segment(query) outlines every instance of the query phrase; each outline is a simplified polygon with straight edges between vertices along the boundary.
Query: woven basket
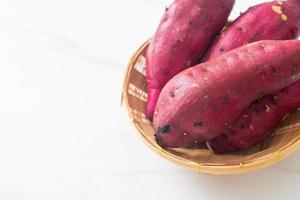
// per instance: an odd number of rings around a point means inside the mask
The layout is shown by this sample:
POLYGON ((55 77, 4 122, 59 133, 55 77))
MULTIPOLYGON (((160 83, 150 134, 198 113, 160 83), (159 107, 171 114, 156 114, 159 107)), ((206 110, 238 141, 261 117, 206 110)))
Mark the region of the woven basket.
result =
POLYGON ((146 73, 145 52, 149 43, 149 39, 137 50, 131 59, 127 67, 124 80, 122 94, 122 102, 128 113, 130 121, 146 144, 159 155, 179 165, 193 169, 200 172, 216 175, 233 174, 245 173, 267 167, 287 157, 299 147, 300 147, 300 111, 295 112, 285 119, 272 135, 259 144, 245 151, 221 155, 216 155, 205 146, 200 149, 195 150, 178 148, 169 149, 165 150, 158 146, 153 138, 154 132, 151 122, 145 117, 145 109, 147 98, 147 87, 145 77, 146 73))

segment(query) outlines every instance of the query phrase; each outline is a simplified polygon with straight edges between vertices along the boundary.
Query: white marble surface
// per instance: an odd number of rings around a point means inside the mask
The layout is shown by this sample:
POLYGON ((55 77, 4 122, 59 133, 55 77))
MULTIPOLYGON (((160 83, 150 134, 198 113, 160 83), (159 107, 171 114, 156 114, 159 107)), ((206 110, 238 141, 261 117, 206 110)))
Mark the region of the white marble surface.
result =
MULTIPOLYGON (((147 148, 129 124, 125 112, 120 106, 121 81, 128 60, 138 45, 153 33, 164 8, 170 1, 156 0, 90 0, 83 1, 72 0, 0 0, 0 174, 0 200, 100 200, 120 199, 124 200, 157 199, 226 200, 255 199, 299 199, 300 171, 300 151, 272 168, 245 175, 216 177, 200 174, 180 168, 159 157, 147 148)), ((251 5, 261 1, 250 1, 237 0, 234 16, 251 5)))

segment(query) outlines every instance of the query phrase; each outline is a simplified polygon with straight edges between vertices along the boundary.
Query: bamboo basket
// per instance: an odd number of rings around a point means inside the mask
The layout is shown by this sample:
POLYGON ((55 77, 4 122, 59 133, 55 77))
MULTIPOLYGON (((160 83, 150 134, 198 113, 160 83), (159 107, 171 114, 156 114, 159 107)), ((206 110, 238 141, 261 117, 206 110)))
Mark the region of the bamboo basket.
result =
POLYGON ((201 172, 214 175, 237 174, 250 172, 270 166, 287 157, 297 149, 300 147, 300 111, 298 110, 293 113, 283 121, 270 137, 269 137, 262 142, 247 150, 228 154, 220 155, 215 154, 205 146, 195 150, 179 148, 166 149, 166 150, 157 145, 154 139, 154 131, 151 123, 145 116, 145 109, 147 98, 146 71, 145 53, 149 43, 149 39, 134 53, 127 67, 123 84, 122 93, 122 104, 126 109, 131 123, 146 144, 155 152, 159 155, 181 166, 186 167, 201 172))

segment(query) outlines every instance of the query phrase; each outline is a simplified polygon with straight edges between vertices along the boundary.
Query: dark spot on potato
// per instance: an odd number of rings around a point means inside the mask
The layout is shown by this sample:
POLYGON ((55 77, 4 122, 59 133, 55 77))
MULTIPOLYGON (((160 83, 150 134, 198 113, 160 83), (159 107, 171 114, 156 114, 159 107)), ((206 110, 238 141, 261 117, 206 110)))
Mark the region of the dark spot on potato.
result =
POLYGON ((265 50, 265 43, 264 45, 263 43, 259 45, 260 49, 265 50))
POLYGON ((273 96, 274 95, 269 95, 268 97, 271 102, 273 105, 277 105, 278 104, 277 100, 278 99, 273 96))
POLYGON ((169 8, 166 6, 165 9, 165 11, 168 11, 169 8))
POLYGON ((291 36, 294 37, 294 35, 296 35, 297 30, 292 28, 290 28, 289 31, 291 36))
POLYGON ((198 121, 200 122, 195 122, 193 123, 193 127, 201 127, 205 124, 204 123, 203 121, 198 121))
POLYGON ((240 127, 241 129, 245 129, 245 125, 243 124, 241 124, 240 127))
POLYGON ((195 59, 195 63, 200 63, 202 61, 203 55, 204 54, 198 54, 194 57, 197 57, 195 59))
MULTIPOLYGON (((252 107, 258 107, 261 103, 263 99, 262 98, 258 98, 258 99, 254 101, 252 105, 254 106, 252 107)), ((265 96, 262 94, 261 94, 261 95, 265 96)))
POLYGON ((279 73, 279 69, 275 67, 272 67, 271 71, 272 69, 272 73, 273 75, 279 73))
POLYGON ((254 110, 256 113, 260 113, 260 110, 258 106, 254 106, 254 110))
POLYGON ((237 29, 242 32, 245 30, 241 27, 238 27, 237 29))
MULTIPOLYGON (((220 138, 220 140, 225 140, 229 139, 229 135, 225 134, 221 134, 223 135, 218 136, 218 139, 220 138)), ((218 140, 217 140, 217 141, 218 141, 218 140)))
MULTIPOLYGON (((178 44, 176 41, 175 43, 173 43, 171 48, 174 49, 179 45, 178 44)), ((174 51, 175 51, 176 50, 174 50, 174 51)))
POLYGON ((229 99, 230 98, 226 95, 225 97, 224 95, 222 99, 223 103, 227 104, 229 99))
MULTIPOLYGON (((262 33, 260 32, 256 32, 253 36, 249 41, 251 42, 249 43, 257 41, 257 37, 262 33)), ((264 50, 264 46, 262 45, 258 46, 263 50, 264 50)))
POLYGON ((170 95, 173 99, 175 96, 175 95, 174 91, 170 91, 170 95))
POLYGON ((261 99, 259 99, 255 100, 252 104, 253 106, 257 106, 259 104, 259 100, 261 99))
POLYGON ((163 18, 163 20, 161 21, 166 22, 168 19, 168 15, 166 14, 163 18))
POLYGON ((207 68, 203 67, 202 66, 202 70, 205 72, 208 72, 207 68))
POLYGON ((220 52, 224 53, 223 52, 226 50, 224 48, 220 48, 220 52))
POLYGON ((159 127, 158 126, 157 134, 161 134, 160 133, 162 134, 166 134, 170 132, 172 128, 172 126, 170 125, 165 125, 167 126, 159 127))
POLYGON ((186 75, 190 77, 194 77, 194 75, 192 71, 190 70, 189 70, 186 75))

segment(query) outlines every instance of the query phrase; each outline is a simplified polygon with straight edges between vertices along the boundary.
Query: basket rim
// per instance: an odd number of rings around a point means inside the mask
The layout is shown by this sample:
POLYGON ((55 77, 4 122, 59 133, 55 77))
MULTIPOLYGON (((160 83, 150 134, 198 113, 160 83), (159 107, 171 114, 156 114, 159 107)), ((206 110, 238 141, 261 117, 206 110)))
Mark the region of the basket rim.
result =
POLYGON ((134 66, 134 64, 140 55, 143 50, 147 47, 151 39, 151 37, 144 42, 139 47, 134 53, 127 64, 123 82, 122 86, 121 97, 121 106, 125 107, 125 109, 129 118, 130 122, 138 134, 147 146, 160 156, 182 167, 189 168, 195 170, 195 171, 213 175, 239 174, 246 173, 254 171, 268 167, 286 158, 294 152, 300 147, 300 137, 290 142, 284 147, 282 149, 266 155, 264 155, 256 159, 248 161, 248 162, 230 165, 206 165, 205 162, 201 163, 189 160, 185 158, 180 157, 162 148, 155 144, 146 137, 143 132, 135 121, 133 115, 130 110, 127 91, 126 91, 129 85, 129 81, 128 79, 131 71, 134 66))

